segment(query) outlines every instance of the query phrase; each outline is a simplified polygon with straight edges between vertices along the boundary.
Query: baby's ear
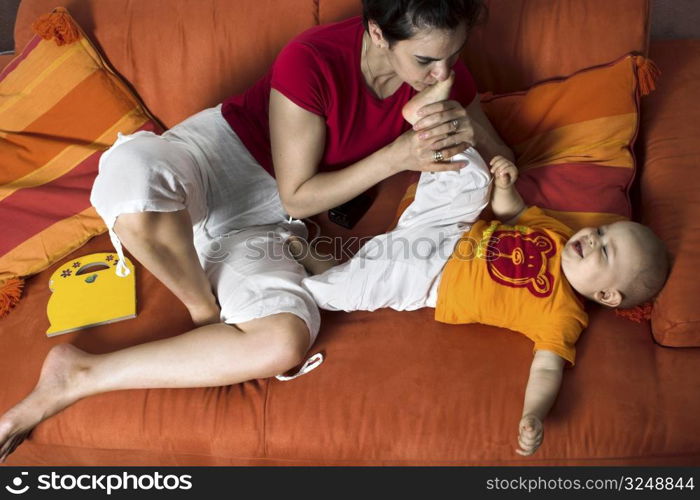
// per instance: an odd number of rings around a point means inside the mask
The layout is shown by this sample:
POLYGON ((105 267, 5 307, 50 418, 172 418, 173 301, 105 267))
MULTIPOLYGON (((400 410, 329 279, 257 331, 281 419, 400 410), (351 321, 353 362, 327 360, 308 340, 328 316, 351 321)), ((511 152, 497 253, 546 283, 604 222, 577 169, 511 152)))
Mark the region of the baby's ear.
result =
POLYGON ((595 301, 601 304, 609 307, 614 308, 619 306, 623 299, 622 293, 616 289, 609 288, 607 289, 595 292, 594 297, 593 297, 595 301))

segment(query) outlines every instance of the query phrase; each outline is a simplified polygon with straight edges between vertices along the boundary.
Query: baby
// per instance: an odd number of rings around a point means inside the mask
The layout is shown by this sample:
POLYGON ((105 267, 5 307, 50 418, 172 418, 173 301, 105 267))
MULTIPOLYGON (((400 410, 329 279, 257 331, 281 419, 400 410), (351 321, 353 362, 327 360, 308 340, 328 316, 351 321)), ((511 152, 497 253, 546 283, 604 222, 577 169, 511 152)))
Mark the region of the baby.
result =
POLYGON ((526 207, 514 184, 518 175, 517 167, 505 158, 496 155, 488 168, 475 150, 469 149, 452 159, 469 163, 459 171, 421 174, 415 199, 402 214, 394 230, 372 239, 350 260, 340 265, 312 251, 303 240, 290 240, 290 250, 313 276, 302 280, 321 308, 329 310, 373 310, 384 307, 404 311, 433 306, 437 321, 458 324, 478 322, 516 330, 533 340, 535 352, 528 379, 519 429, 519 455, 532 455, 543 441, 543 422, 559 391, 564 365, 575 361, 575 343, 588 321, 580 296, 610 307, 632 307, 648 300, 659 292, 666 278, 669 266, 664 246, 648 227, 633 222, 623 221, 595 228, 584 228, 574 234, 572 230, 536 207, 526 207), (476 220, 489 201, 496 221, 476 220))

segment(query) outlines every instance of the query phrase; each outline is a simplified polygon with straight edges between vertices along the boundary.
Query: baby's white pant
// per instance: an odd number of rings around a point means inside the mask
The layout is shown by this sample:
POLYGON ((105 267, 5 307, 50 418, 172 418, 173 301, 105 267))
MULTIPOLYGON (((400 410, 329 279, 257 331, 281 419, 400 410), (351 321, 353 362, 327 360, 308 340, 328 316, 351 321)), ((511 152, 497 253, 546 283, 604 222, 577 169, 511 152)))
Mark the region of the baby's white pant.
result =
POLYGON ((491 182, 490 171, 476 150, 470 147, 451 161, 467 159, 470 163, 458 172, 422 172, 417 188, 415 199, 402 214, 394 230, 371 239, 348 261, 321 274, 303 279, 302 284, 312 295, 321 309, 350 311, 355 310, 373 310, 386 307, 398 310, 411 310, 435 306, 440 275, 460 236, 469 229, 489 202, 491 182))

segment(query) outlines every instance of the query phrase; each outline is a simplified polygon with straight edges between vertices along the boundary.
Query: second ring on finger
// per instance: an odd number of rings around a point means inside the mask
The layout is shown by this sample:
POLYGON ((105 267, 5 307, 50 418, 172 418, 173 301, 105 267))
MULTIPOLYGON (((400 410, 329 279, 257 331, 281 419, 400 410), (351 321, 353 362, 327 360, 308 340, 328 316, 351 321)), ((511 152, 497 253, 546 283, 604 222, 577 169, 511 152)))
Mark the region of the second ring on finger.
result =
MULTIPOLYGON (((462 141, 455 137, 447 137, 435 142, 432 147, 436 149, 446 149, 454 147, 462 143, 467 144, 466 142, 462 141)), ((467 145, 466 146, 461 149, 466 149, 467 145)))
POLYGON ((444 136, 451 136, 457 134, 459 131, 460 123, 458 119, 454 119, 431 130, 422 132, 418 135, 419 139, 424 140, 432 140, 437 137, 444 136), (444 128, 447 127, 447 130, 444 128))

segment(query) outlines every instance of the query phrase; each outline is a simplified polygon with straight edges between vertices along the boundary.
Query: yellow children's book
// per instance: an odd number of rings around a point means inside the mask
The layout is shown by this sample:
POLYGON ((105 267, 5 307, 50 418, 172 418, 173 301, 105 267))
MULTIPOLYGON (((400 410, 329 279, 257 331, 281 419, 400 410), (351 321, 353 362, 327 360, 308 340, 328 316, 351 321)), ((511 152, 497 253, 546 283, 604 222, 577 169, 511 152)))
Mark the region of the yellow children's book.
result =
POLYGON ((128 258, 124 258, 129 273, 123 277, 117 276, 116 267, 120 259, 115 253, 94 253, 65 263, 52 274, 49 284, 52 294, 48 302, 47 310, 50 326, 46 333, 49 337, 89 327, 136 317, 135 277, 134 266, 128 258))

